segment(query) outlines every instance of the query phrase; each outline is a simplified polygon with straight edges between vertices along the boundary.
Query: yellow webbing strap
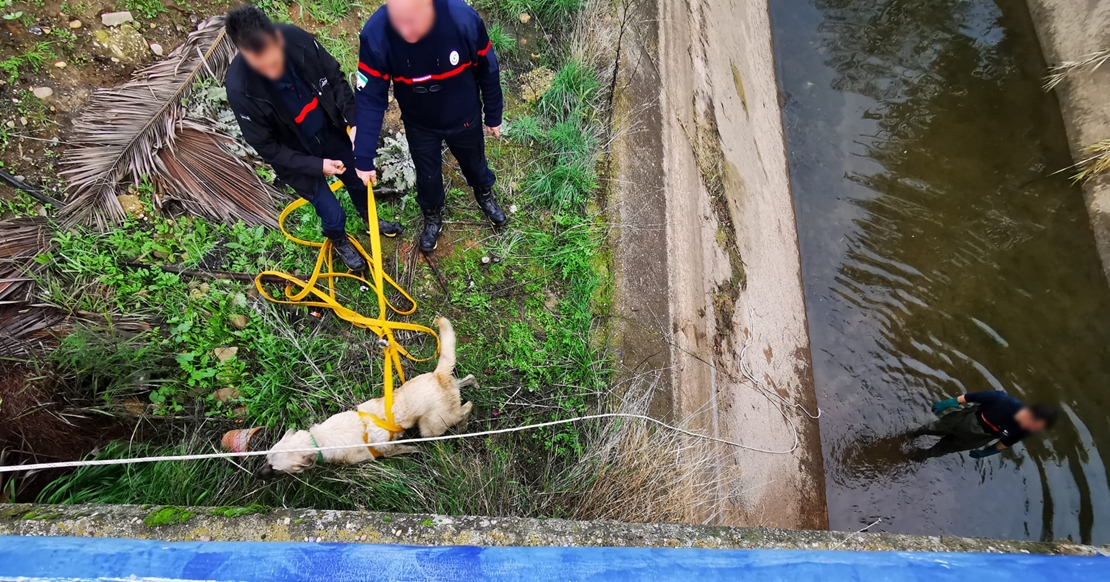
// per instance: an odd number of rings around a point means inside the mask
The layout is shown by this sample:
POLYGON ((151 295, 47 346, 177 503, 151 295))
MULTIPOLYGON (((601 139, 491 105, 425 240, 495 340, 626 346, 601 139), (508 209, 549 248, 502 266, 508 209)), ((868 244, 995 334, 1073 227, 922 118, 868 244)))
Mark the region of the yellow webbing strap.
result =
MULTIPOLYGON (((372 187, 368 186, 368 222, 371 253, 367 253, 357 239, 348 235, 355 248, 366 260, 372 275, 373 282, 349 272, 341 273, 334 270, 334 259, 330 239, 320 243, 297 238, 286 229, 285 222, 291 213, 308 203, 305 198, 298 198, 284 208, 279 217, 279 227, 286 238, 298 244, 319 249, 314 269, 307 282, 285 272, 265 271, 256 276, 255 285, 261 296, 273 303, 331 309, 338 317, 358 327, 368 329, 384 341, 384 375, 383 392, 386 419, 382 419, 369 415, 377 426, 392 433, 404 432, 395 422, 393 416, 394 371, 402 385, 405 381, 400 359, 401 355, 414 362, 426 361, 431 358, 416 358, 396 342, 393 335, 396 330, 410 330, 429 334, 436 338, 436 355, 439 351, 439 337, 433 329, 421 325, 387 320, 387 309, 398 315, 410 315, 416 311, 417 302, 390 277, 383 271, 377 212, 372 187), (367 286, 377 294, 379 310, 377 317, 368 317, 342 305, 336 297, 335 281, 339 278, 351 278, 367 286), (287 281, 284 291, 285 299, 278 299, 267 292, 262 283, 263 277, 277 277, 287 281), (392 305, 386 297, 383 286, 387 283, 412 305, 408 310, 401 310, 392 305), (322 289, 316 284, 326 280, 327 290, 322 289)), ((340 180, 330 185, 333 192, 343 185, 340 180)))

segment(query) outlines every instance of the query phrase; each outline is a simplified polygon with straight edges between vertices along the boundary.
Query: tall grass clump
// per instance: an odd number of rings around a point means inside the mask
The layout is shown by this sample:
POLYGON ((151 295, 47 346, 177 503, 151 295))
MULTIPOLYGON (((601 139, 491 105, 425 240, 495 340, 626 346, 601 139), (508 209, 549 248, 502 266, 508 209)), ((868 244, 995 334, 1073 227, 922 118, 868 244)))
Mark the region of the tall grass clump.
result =
POLYGON ((509 35, 500 24, 492 23, 487 26, 488 35, 492 46, 496 54, 508 56, 516 53, 516 39, 509 35))

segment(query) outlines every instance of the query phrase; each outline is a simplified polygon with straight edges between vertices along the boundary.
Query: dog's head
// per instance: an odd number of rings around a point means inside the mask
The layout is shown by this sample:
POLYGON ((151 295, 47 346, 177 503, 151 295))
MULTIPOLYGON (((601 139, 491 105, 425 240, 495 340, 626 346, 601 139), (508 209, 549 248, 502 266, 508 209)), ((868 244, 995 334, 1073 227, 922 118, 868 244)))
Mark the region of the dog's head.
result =
POLYGON ((258 469, 255 474, 258 478, 269 479, 285 473, 295 474, 303 471, 315 465, 317 456, 316 452, 292 452, 298 449, 309 449, 314 447, 313 440, 309 432, 304 430, 296 431, 291 429, 287 431, 281 440, 273 446, 267 455, 265 464, 258 469))

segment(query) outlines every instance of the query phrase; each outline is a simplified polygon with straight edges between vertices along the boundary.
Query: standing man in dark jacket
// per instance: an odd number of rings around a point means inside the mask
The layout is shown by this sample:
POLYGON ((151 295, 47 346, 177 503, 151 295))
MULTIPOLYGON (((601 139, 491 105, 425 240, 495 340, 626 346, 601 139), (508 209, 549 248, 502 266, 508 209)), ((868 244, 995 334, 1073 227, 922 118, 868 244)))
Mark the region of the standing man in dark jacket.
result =
MULTIPOLYGON (((323 234, 330 240, 343 263, 353 271, 364 271, 367 263, 350 242, 345 229, 346 215, 328 184, 327 176, 339 176, 364 223, 367 219, 367 187, 356 173, 352 148, 353 134, 348 138, 348 129, 357 118, 354 95, 336 60, 305 31, 292 25, 274 25, 260 8, 248 4, 231 10, 226 17, 225 25, 229 36, 240 51, 229 67, 225 81, 229 103, 236 116, 245 139, 275 170, 279 179, 310 201, 321 221, 323 234)), ((379 231, 386 236, 395 236, 401 232, 400 224, 379 220, 379 231)))
POLYGON ((499 139, 503 105, 498 64, 483 20, 464 0, 389 0, 369 18, 360 35, 360 59, 357 81, 358 129, 355 141, 355 163, 360 177, 372 184, 376 183, 375 155, 391 82, 400 110, 417 176, 417 201, 423 210, 424 228, 419 241, 423 252, 434 251, 442 228, 442 211, 445 198, 442 174, 442 143, 446 142, 484 213, 498 227, 506 225, 507 218, 492 195, 495 178, 487 163, 484 150, 483 119, 488 133, 499 139))
POLYGON ((912 436, 931 435, 944 437, 930 448, 922 452, 924 457, 933 457, 954 452, 970 450, 969 456, 978 459, 994 455, 1022 440, 1029 435, 1051 428, 1057 416, 1056 409, 1046 405, 1027 406, 1017 399, 1002 391, 979 391, 933 403, 932 411, 940 418, 912 432, 912 436))

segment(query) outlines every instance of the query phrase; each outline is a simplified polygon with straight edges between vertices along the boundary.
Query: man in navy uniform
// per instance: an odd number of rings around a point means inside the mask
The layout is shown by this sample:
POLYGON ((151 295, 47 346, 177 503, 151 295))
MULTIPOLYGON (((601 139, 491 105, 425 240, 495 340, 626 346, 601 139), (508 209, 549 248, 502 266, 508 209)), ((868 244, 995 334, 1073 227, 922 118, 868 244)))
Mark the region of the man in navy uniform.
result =
MULTIPOLYGON (((225 81, 228 99, 245 139, 275 170, 279 179, 310 201, 321 221, 323 234, 331 240, 340 259, 352 271, 364 271, 367 262, 349 241, 345 227, 346 215, 328 184, 327 176, 339 176, 365 225, 367 220, 367 186, 356 174, 352 146, 353 136, 348 137, 347 128, 354 124, 356 116, 354 95, 336 60, 305 31, 292 25, 274 25, 260 8, 249 4, 232 9, 224 20, 228 35, 240 51, 229 67, 225 81)), ((383 235, 392 237, 402 232, 399 224, 379 220, 379 230, 383 235)))
POLYGON ((483 129, 499 139, 503 105, 498 64, 483 20, 464 0, 389 0, 369 18, 361 33, 356 98, 359 122, 355 142, 355 163, 358 175, 373 185, 377 179, 374 160, 391 84, 399 106, 417 177, 417 201, 423 211, 424 227, 419 241, 422 252, 434 251, 442 228, 442 212, 445 198, 442 174, 442 144, 446 141, 481 209, 497 228, 509 222, 493 196, 495 177, 485 158, 483 129))
POLYGON ((949 453, 970 450, 969 456, 977 459, 997 454, 1032 434, 1051 428, 1057 416, 1056 408, 1045 405, 1027 406, 1017 399, 1002 391, 979 391, 933 403, 932 410, 940 418, 912 432, 913 436, 929 435, 945 437, 922 454, 926 457, 934 457, 949 453))

